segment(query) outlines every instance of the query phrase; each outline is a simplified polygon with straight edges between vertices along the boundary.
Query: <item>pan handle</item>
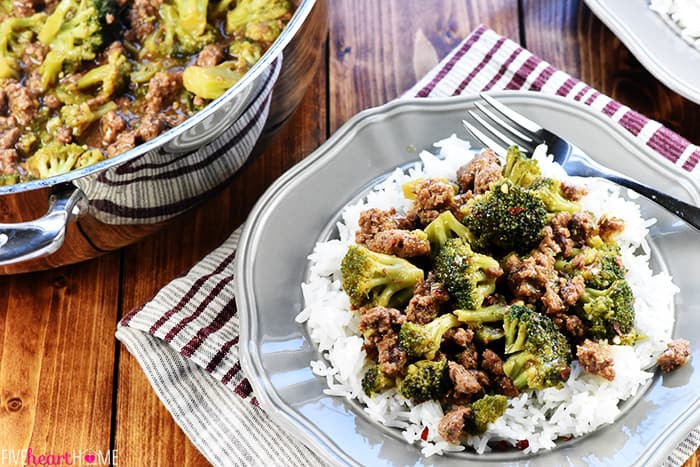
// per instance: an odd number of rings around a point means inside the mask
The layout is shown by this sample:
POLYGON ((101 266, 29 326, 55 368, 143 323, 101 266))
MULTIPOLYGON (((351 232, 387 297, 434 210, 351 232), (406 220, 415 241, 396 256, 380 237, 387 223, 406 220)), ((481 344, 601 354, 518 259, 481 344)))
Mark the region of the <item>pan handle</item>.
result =
POLYGON ((6 224, 0 224, 0 266, 9 265, 52 254, 60 248, 64 241, 67 223, 81 214, 87 206, 87 200, 83 192, 70 182, 53 186, 49 196, 49 210, 43 217, 29 222, 6 224))

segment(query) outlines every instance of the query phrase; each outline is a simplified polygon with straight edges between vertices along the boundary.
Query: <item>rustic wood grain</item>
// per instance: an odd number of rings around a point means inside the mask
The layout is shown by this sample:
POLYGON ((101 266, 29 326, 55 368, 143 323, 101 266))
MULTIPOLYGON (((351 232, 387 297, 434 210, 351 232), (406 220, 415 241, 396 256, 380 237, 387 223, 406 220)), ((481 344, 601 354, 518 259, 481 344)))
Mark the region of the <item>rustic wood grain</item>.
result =
POLYGON ((0 278, 0 448, 11 450, 30 449, 37 454, 57 454, 82 450, 98 450, 106 453, 109 449, 114 347, 113 334, 117 308, 119 263, 118 252, 85 264, 34 274, 0 278))
POLYGON ((641 66, 628 50, 606 26, 596 18, 582 0, 524 0, 525 43, 529 50, 606 94, 651 118, 657 120, 695 143, 700 143, 700 106, 681 97, 663 85, 641 66))
POLYGON ((481 0, 468 2, 457 0, 353 0, 333 0, 331 6, 330 69, 329 75, 330 91, 330 127, 333 132, 349 118, 361 110, 388 102, 408 89, 482 22, 498 32, 516 40, 518 36, 518 13, 516 0, 481 0))
MULTIPOLYGON (((122 291, 123 310, 127 311, 149 300, 160 288, 192 266, 207 253, 219 245, 237 227, 242 223, 255 202, 266 188, 287 169, 307 155, 326 139, 326 69, 324 52, 324 59, 299 109, 280 132, 273 136, 271 141, 264 141, 265 150, 239 172, 225 189, 194 212, 191 216, 177 221, 158 234, 124 250, 124 283, 122 291)), ((120 463, 127 466, 142 465, 142 453, 149 452, 149 465, 164 465, 195 466, 206 465, 206 461, 177 426, 153 391, 135 359, 122 349, 119 360, 115 447, 119 450, 120 463)))

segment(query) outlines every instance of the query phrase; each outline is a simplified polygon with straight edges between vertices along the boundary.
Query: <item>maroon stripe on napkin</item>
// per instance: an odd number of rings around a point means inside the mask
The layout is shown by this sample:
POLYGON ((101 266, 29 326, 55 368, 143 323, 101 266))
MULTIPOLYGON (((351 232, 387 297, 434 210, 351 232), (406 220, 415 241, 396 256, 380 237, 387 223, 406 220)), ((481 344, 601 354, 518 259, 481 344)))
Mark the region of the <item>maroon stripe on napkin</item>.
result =
POLYGON ((549 80, 556 70, 552 65, 548 65, 538 76, 528 90, 536 91, 540 91, 546 82, 549 80))
POLYGON ((241 368, 240 362, 236 362, 233 367, 229 369, 229 370, 224 376, 221 381, 224 385, 228 384, 231 380, 233 378, 240 372, 241 368))
POLYGON ((238 395, 244 398, 248 397, 252 392, 252 388, 247 378, 244 378, 236 387, 234 390, 238 395))
POLYGON ((216 316, 209 325, 203 328, 200 328, 197 332, 181 350, 181 354, 186 357, 190 357, 203 343, 209 336, 219 330, 234 317, 237 311, 234 299, 231 299, 216 316))
POLYGON ((620 120, 620 124, 634 135, 637 136, 641 130, 646 124, 650 120, 639 113, 631 110, 624 114, 620 120))
POLYGON ((239 340, 239 336, 235 336, 224 344, 221 349, 219 349, 215 355, 210 361, 205 369, 209 373, 213 372, 223 359, 227 355, 231 348, 237 344, 239 340))
POLYGON ((572 77, 569 77, 560 87, 557 91, 556 94, 560 96, 565 97, 570 93, 573 88, 573 87, 580 81, 572 77))
POLYGON ((496 74, 483 89, 483 91, 487 91, 491 89, 502 77, 509 68, 512 63, 523 50, 525 50, 518 46, 511 54, 503 63, 496 74))
POLYGON ((455 96, 459 95, 473 79, 485 66, 493 57, 496 52, 498 51, 505 41, 505 37, 501 37, 487 53, 484 57, 479 63, 467 76, 459 85, 452 95, 455 96))
POLYGON ((511 80, 506 86, 505 89, 512 90, 518 90, 522 88, 526 80, 542 60, 532 54, 521 66, 511 80))
POLYGON ((694 151, 688 159, 683 165, 683 169, 690 171, 694 169, 698 164, 700 160, 700 149, 694 151))
POLYGON ((190 289, 185 293, 177 304, 160 317, 151 327, 148 332, 151 334, 155 334, 161 326, 165 324, 173 315, 182 311, 183 309, 192 299, 205 283, 212 277, 222 273, 233 261, 235 258, 236 251, 235 250, 223 260, 212 272, 197 279, 190 289))
POLYGON ((586 85, 575 95, 574 100, 579 101, 583 98, 583 97, 591 88, 590 86, 586 85))
POLYGON ((448 62, 424 88, 417 93, 417 97, 428 97, 430 93, 437 85, 449 72, 454 66, 471 48, 478 40, 488 28, 482 24, 470 35, 468 39, 461 48, 456 51, 448 62))
POLYGON ((612 100, 606 104, 602 111, 605 115, 611 116, 621 108, 622 106, 619 102, 612 100))
POLYGON ((681 138, 675 133, 664 127, 661 127, 656 130, 647 143, 647 145, 674 163, 678 161, 683 152, 687 149, 689 143, 681 138))

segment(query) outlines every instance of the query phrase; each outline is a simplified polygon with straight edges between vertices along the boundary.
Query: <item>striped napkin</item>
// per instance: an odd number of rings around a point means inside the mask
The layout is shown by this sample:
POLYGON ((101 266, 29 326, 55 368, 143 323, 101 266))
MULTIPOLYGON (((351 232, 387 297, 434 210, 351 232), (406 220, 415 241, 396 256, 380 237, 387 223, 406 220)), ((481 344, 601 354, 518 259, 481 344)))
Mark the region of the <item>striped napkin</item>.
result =
MULTIPOLYGON (((207 459, 215 465, 317 465, 323 462, 318 456, 273 423, 259 406, 238 359, 238 324, 233 285, 232 266, 240 233, 240 228, 229 239, 190 270, 186 275, 171 282, 149 302, 125 316, 119 324, 116 336, 137 359, 155 390, 178 424, 207 459)), ((528 89, 561 96, 587 104, 606 115, 664 158, 688 171, 694 171, 700 160, 700 149, 659 124, 601 94, 584 83, 559 70, 483 25, 471 34, 432 71, 407 92, 404 96, 435 97, 470 94, 489 89, 528 89)), ((679 467, 700 444, 700 430, 696 430, 670 454, 666 464, 679 467)))

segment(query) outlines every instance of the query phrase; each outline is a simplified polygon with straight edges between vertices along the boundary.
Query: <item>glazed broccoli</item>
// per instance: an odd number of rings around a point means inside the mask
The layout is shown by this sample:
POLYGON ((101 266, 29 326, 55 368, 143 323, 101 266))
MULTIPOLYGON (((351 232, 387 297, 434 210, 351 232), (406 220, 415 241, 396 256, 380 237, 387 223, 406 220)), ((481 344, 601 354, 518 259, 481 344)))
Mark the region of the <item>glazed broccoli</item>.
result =
POLYGON ((529 251, 541 241, 543 228, 547 222, 547 212, 543 203, 529 191, 514 184, 507 179, 493 185, 489 191, 472 199, 467 203, 464 223, 474 235, 481 238, 491 245, 507 251, 515 250, 521 252, 529 251))
POLYGON ((543 202, 548 212, 555 213, 565 211, 571 213, 575 213, 581 211, 581 206, 579 202, 568 200, 563 194, 561 188, 561 181, 550 178, 542 178, 529 187, 529 191, 535 196, 543 202))
POLYGON ((161 57, 174 56, 178 57, 190 55, 199 51, 206 45, 216 41, 216 36, 212 28, 207 22, 206 14, 208 2, 204 0, 174 0, 172 4, 164 3, 159 7, 158 23, 151 34, 144 39, 142 48, 138 54, 142 57, 161 57))
POLYGON ((431 252, 437 253, 448 240, 452 238, 460 238, 470 243, 474 242, 474 237, 466 226, 459 221, 450 211, 445 211, 432 221, 424 230, 427 235, 431 245, 431 252))
POLYGON ((64 105, 60 110, 60 119, 63 125, 71 129, 74 136, 79 138, 92 123, 98 120, 108 112, 117 108, 116 102, 110 101, 93 110, 87 102, 79 104, 74 104, 64 105))
POLYGON ((111 96, 117 92, 125 85, 131 70, 131 68, 121 49, 116 48, 109 51, 107 58, 107 63, 92 69, 86 73, 78 80, 77 87, 81 90, 99 85, 101 94, 105 96, 111 96))
POLYGON ((503 329, 492 326, 483 325, 476 328, 474 339, 479 343, 483 345, 487 345, 495 341, 502 339, 505 335, 503 329))
POLYGON ((435 273, 439 281, 443 283, 458 308, 468 310, 477 310, 481 305, 485 297, 491 294, 495 291, 496 278, 502 273, 498 261, 489 256, 473 252, 469 244, 460 238, 456 238, 446 242, 439 252, 435 259, 435 273))
POLYGON ((500 395, 486 395, 471 404, 472 415, 468 421, 465 428, 468 433, 472 435, 478 435, 484 433, 488 429, 488 425, 494 422, 505 413, 508 404, 506 396, 500 395))
POLYGON ((513 146, 507 149, 505 168, 503 170, 503 176, 509 179, 515 184, 524 188, 527 188, 542 177, 537 161, 527 157, 519 151, 518 147, 513 146))
POLYGON ((381 372, 378 365, 372 365, 365 373, 361 382, 362 389, 365 394, 370 397, 377 393, 380 393, 394 386, 395 382, 393 379, 388 377, 381 372))
POLYGON ((82 146, 75 144, 66 144, 55 142, 49 142, 39 149, 30 157, 26 160, 26 168, 31 175, 37 178, 46 178, 63 174, 75 169, 83 168, 103 160, 105 157, 101 151, 97 149, 86 149, 82 146))
POLYGON ((21 17, 9 17, 3 20, 0 24, 0 80, 10 78, 17 78, 19 75, 19 67, 22 55, 26 46, 30 43, 35 34, 41 27, 46 19, 45 13, 38 13, 30 17, 25 18, 21 17))
POLYGON ((15 173, 11 174, 4 174, 0 175, 0 186, 14 185, 15 184, 19 183, 20 179, 19 175, 18 173, 15 173))
POLYGON ((240 79, 244 75, 238 70, 236 62, 231 61, 227 61, 215 66, 190 66, 185 69, 183 73, 183 84, 186 89, 192 93, 204 99, 214 99, 222 94, 240 79))
POLYGON ((502 322, 504 318, 504 314, 508 311, 508 306, 504 304, 496 304, 485 307, 481 307, 475 310, 470 310, 458 309, 453 312, 461 322, 466 323, 474 327, 479 326, 485 323, 489 323, 502 322))
POLYGON ((621 259, 619 246, 614 243, 601 243, 597 247, 593 248, 585 246, 577 251, 575 251, 574 258, 576 258, 576 268, 572 264, 572 260, 558 259, 555 263, 555 269, 570 276, 579 275, 584 279, 586 286, 596 289, 603 289, 607 288, 615 281, 625 278, 626 271, 621 259))
POLYGON ((229 47, 229 54, 235 59, 240 70, 245 70, 251 66, 259 60, 263 52, 263 49, 260 43, 253 42, 243 39, 234 40, 229 47))
POLYGON ((408 322, 402 325, 399 334, 399 346, 403 348, 410 357, 424 357, 429 360, 432 360, 439 349, 442 339, 443 334, 450 329, 461 325, 460 321, 453 314, 446 314, 436 318, 423 326, 412 322, 408 322))
POLYGON ((39 69, 41 76, 41 85, 44 90, 55 82, 64 67, 74 70, 84 61, 94 59, 103 42, 102 32, 104 16, 113 10, 113 0, 61 0, 44 24, 38 35, 39 40, 50 49, 39 69))
POLYGON ((568 378, 571 355, 570 347, 565 337, 549 317, 532 310, 522 305, 516 304, 511 306, 504 318, 505 348, 505 353, 510 355, 503 365, 504 371, 518 389, 541 389, 558 385, 568 378))
POLYGON ((399 393, 405 398, 410 399, 416 402, 421 402, 438 399, 445 395, 449 387, 449 378, 447 374, 447 360, 443 359, 438 361, 421 360, 408 366, 406 375, 399 383, 399 393))
POLYGON ((287 0, 238 0, 235 7, 227 13, 226 22, 226 32, 238 37, 242 35, 251 40, 272 43, 284 28, 284 21, 290 17, 293 5, 287 0))
POLYGON ((630 344, 635 342, 634 321, 635 317, 633 292, 625 280, 616 280, 608 288, 600 290, 592 288, 586 288, 584 294, 579 300, 578 313, 588 326, 588 333, 591 338, 598 340, 607 339, 616 344, 630 344))
POLYGON ((341 265, 342 282, 343 288, 349 297, 351 305, 355 308, 366 306, 389 306, 396 307, 405 305, 411 298, 414 287, 423 280, 423 271, 404 259, 380 253, 373 252, 364 247, 355 244, 350 245, 341 265))

